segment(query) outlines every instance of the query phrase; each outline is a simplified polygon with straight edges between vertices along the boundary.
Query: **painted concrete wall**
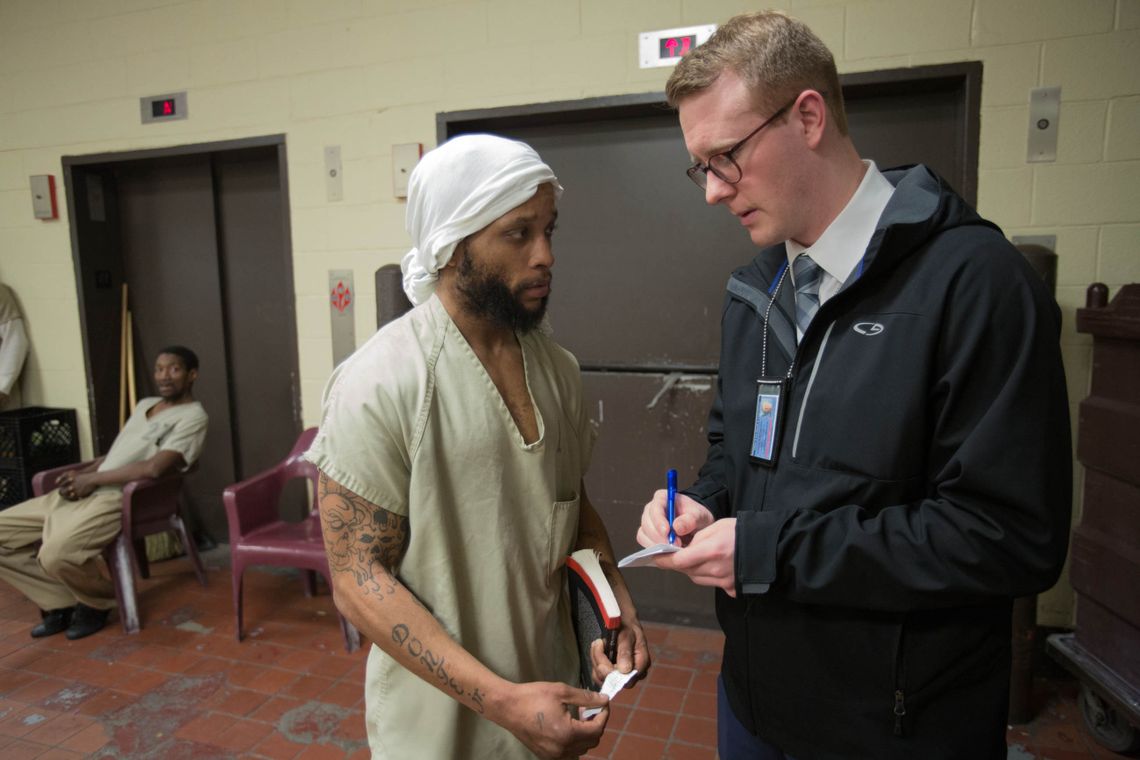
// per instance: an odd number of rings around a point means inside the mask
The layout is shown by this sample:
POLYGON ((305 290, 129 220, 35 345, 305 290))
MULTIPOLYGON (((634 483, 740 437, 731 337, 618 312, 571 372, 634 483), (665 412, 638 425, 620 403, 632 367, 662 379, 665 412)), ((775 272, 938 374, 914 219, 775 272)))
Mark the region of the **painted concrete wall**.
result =
MULTIPOLYGON (((61 156, 141 149, 279 133, 286 133, 303 412, 307 424, 318 419, 320 393, 332 366, 326 270, 353 269, 357 285, 356 336, 360 343, 374 330, 373 270, 397 261, 407 245, 402 204, 391 194, 391 145, 412 142, 434 145, 436 112, 660 90, 669 72, 637 68, 636 33, 681 25, 722 22, 736 13, 761 6, 740 0, 81 0, 0 0, 0 279, 14 288, 23 305, 33 347, 24 377, 25 402, 78 408, 86 431, 87 402, 77 300, 66 209, 58 222, 33 220, 27 176, 53 173, 61 184, 61 156), (190 119, 160 125, 140 125, 138 97, 188 89, 190 119), (322 148, 340 145, 344 172, 344 199, 326 202, 322 148)), ((1010 234, 1056 234, 1059 258, 1058 295, 1066 316, 1063 343, 1074 413, 1089 384, 1092 342, 1072 329, 1088 283, 1103 280, 1113 289, 1140 278, 1140 68, 1140 0, 786 0, 785 9, 808 22, 834 51, 841 72, 974 60, 984 62, 979 183, 979 210, 1010 234), (1047 84, 1063 87, 1058 160, 1049 164, 1025 163, 1029 89, 1047 84)), ((1072 593, 1064 581, 1040 601, 1041 622, 1063 626, 1072 620, 1072 593)))

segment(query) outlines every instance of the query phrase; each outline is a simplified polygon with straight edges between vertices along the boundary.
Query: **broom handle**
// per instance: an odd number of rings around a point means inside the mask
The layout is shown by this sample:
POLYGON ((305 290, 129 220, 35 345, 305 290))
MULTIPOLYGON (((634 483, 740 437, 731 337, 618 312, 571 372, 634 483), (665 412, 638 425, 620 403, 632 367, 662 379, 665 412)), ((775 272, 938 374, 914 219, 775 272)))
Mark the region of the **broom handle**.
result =
POLYGON ((121 310, 120 351, 119 400, 119 426, 121 430, 125 424, 126 416, 127 381, 127 362, 128 348, 127 341, 129 332, 128 323, 129 317, 127 309, 128 289, 127 283, 122 283, 121 310))

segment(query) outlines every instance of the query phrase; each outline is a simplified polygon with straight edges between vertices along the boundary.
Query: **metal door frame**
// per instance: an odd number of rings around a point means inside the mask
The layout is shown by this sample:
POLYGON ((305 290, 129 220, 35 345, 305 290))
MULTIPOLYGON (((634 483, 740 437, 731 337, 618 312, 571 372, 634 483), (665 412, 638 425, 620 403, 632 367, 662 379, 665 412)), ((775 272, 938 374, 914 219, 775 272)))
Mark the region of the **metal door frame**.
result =
MULTIPOLYGON (((961 92, 963 128, 959 147, 963 158, 963 176, 946 178, 968 203, 976 206, 981 102, 982 62, 964 62, 841 74, 839 78, 845 101, 888 95, 904 95, 908 93, 961 92)), ((644 93, 438 113, 436 117, 437 142, 441 143, 459 133, 508 129, 660 115, 673 110, 666 102, 664 92, 644 93)))
MULTIPOLYGON (((160 159, 189 155, 207 155, 222 152, 262 147, 275 147, 282 201, 282 262, 287 280, 294 284, 293 257, 285 134, 275 134, 238 139, 157 148, 61 157, 69 222, 69 227, 83 346, 93 452, 99 455, 98 426, 98 409, 93 371, 84 282, 84 273, 77 220, 78 209, 75 194, 75 175, 78 168, 137 161, 160 159)), ((296 310, 295 297, 289 300, 288 322, 295 334, 288 359, 293 369, 289 379, 293 401, 291 412, 295 431, 301 431, 299 357, 296 333, 296 310)), ((232 393, 232 380, 226 377, 228 392, 232 393)))

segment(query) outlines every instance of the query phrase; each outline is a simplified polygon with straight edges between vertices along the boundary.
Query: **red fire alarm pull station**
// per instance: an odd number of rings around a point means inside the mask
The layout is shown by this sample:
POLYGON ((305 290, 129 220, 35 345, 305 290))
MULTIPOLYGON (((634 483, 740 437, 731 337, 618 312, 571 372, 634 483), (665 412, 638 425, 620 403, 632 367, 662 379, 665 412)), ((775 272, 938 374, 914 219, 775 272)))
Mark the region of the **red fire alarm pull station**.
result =
POLYGON ((34 217, 38 219, 49 220, 58 218, 58 211, 55 188, 54 175, 34 175, 29 178, 32 194, 34 217))

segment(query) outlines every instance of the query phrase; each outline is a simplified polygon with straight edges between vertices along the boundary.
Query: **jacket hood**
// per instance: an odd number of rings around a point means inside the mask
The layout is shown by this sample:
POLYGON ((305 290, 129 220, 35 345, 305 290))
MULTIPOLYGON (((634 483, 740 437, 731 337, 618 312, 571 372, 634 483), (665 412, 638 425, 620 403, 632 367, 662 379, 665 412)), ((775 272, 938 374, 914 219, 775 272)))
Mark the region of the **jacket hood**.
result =
POLYGON ((987 226, 1001 233, 1000 228, 979 216, 942 178, 924 165, 913 165, 884 170, 883 175, 896 189, 880 218, 862 266, 866 269, 879 257, 883 239, 889 233, 892 242, 879 264, 880 268, 890 268, 922 247, 930 240, 949 229, 970 225, 987 226))

